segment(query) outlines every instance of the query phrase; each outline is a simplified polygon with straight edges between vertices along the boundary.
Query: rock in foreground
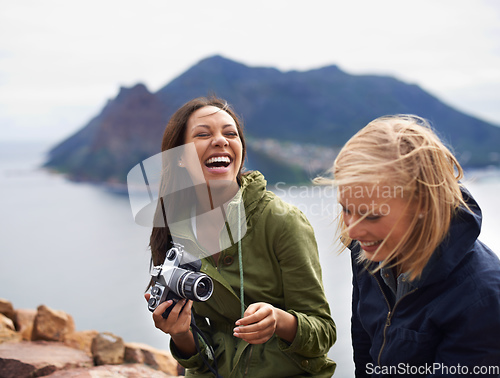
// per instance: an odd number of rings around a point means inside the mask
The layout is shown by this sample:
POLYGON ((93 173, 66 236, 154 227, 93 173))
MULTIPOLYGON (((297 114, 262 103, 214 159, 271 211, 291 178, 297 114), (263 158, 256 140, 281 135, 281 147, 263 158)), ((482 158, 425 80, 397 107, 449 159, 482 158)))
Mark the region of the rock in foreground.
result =
POLYGON ((47 376, 53 377, 102 378, 124 377, 129 378, 161 378, 178 376, 178 364, 168 351, 159 350, 143 344, 135 343, 124 343, 120 337, 107 332, 101 333, 95 330, 85 331, 76 331, 72 316, 62 311, 55 310, 43 305, 36 310, 14 309, 10 302, 0 298, 0 378, 27 378, 47 376))
POLYGON ((76 368, 89 368, 93 366, 92 360, 85 352, 71 348, 56 342, 48 342, 44 341, 32 342, 23 341, 16 343, 6 343, 0 344, 0 367, 1 377, 6 378, 35 377, 48 375, 58 370, 66 370, 76 368))

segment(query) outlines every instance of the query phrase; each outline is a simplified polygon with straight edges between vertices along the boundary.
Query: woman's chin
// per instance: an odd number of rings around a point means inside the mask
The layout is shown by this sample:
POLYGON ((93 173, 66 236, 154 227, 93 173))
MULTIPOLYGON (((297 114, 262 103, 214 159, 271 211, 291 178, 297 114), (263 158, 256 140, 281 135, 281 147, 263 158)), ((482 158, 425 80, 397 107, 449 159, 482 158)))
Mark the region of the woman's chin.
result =
POLYGON ((204 177, 207 182, 216 181, 233 182, 237 182, 236 177, 236 172, 229 166, 227 167, 218 167, 216 168, 204 167, 204 177))
POLYGON ((379 249, 377 245, 375 248, 371 247, 361 247, 364 255, 366 259, 367 259, 374 262, 378 262, 383 261, 385 257, 383 253, 377 249, 379 249))

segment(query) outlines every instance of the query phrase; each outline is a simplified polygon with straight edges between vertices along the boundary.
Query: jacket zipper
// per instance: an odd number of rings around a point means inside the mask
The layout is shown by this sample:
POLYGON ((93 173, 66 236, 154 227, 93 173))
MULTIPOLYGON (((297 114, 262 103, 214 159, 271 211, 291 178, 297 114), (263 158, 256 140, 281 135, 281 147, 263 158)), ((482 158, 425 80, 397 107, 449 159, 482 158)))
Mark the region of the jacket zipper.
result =
POLYGON ((388 307, 388 312, 386 320, 386 322, 383 333, 383 343, 379 353, 378 360, 378 364, 380 367, 380 363, 381 355, 386 343, 386 333, 387 329, 390 324, 391 320, 391 307, 386 295, 385 294, 383 290, 379 281, 375 275, 370 272, 377 283, 386 303, 388 307))
POLYGON ((386 344, 386 335, 388 327, 391 325, 391 321, 397 306, 404 298, 418 290, 418 288, 413 289, 400 298, 395 304, 392 310, 389 302, 384 292, 378 279, 372 274, 376 281, 389 309, 386 320, 383 332, 383 341, 378 357, 378 366, 381 366, 381 356, 386 344))

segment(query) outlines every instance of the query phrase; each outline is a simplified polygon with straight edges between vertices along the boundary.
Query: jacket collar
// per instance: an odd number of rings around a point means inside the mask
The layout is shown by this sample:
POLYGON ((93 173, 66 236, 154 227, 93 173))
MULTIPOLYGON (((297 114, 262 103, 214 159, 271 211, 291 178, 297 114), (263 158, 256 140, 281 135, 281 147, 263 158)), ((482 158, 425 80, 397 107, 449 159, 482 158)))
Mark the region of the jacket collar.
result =
POLYGON ((437 282, 445 280, 460 263, 470 251, 480 233, 482 220, 482 215, 480 207, 465 187, 461 188, 464 201, 468 206, 471 212, 461 205, 452 220, 448 234, 444 240, 432 255, 422 273, 420 279, 413 281, 412 284, 417 287, 422 287, 437 282))

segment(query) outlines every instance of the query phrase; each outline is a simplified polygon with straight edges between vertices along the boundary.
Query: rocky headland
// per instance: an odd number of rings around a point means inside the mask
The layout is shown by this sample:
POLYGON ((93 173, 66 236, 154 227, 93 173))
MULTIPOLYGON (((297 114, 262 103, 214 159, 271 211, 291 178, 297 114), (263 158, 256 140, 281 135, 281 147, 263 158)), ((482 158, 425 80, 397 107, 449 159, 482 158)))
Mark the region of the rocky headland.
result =
POLYGON ((116 377, 139 378, 145 377, 158 378, 173 377, 183 375, 183 371, 168 351, 160 350, 138 343, 125 343, 121 337, 110 333, 91 330, 77 331, 72 316, 66 312, 52 309, 45 305, 41 305, 36 309, 15 309, 10 301, 0 298, 0 378, 50 377, 55 378, 67 377, 76 378, 112 378, 116 377))
POLYGON ((142 82, 130 87, 121 87, 116 96, 104 104, 102 109, 78 131, 52 148, 45 164, 47 168, 64 173, 73 180, 97 183, 119 188, 126 184, 128 172, 142 161, 160 152, 162 136, 166 125, 175 110, 191 99, 213 93, 227 100, 244 121, 247 152, 246 169, 261 171, 270 184, 281 182, 294 183, 310 183, 310 179, 330 168, 338 151, 352 135, 374 118, 389 114, 416 114, 429 120, 443 140, 453 149, 461 164, 467 168, 500 167, 500 127, 466 114, 446 104, 419 86, 388 76, 366 75, 352 75, 333 65, 305 71, 283 71, 270 67, 253 67, 219 56, 213 56, 202 60, 157 91, 152 93, 142 82))

